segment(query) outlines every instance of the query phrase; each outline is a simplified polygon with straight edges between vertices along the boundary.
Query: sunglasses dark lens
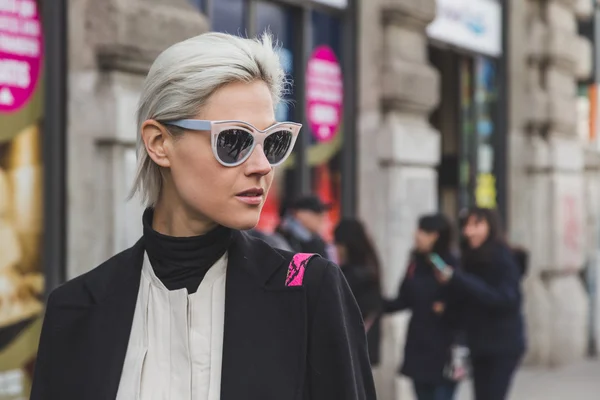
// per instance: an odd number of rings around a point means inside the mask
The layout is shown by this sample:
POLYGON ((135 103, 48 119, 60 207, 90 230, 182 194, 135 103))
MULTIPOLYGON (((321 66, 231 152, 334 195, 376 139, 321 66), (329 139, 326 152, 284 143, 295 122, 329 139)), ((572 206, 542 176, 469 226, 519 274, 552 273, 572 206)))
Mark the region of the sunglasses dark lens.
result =
POLYGON ((249 132, 241 129, 229 129, 223 131, 218 135, 216 148, 219 159, 226 164, 235 164, 244 159, 252 149, 254 138, 249 132))
POLYGON ((283 130, 274 132, 267 137, 264 142, 264 152, 268 160, 272 164, 276 164, 282 161, 288 152, 292 143, 293 134, 289 131, 283 130))

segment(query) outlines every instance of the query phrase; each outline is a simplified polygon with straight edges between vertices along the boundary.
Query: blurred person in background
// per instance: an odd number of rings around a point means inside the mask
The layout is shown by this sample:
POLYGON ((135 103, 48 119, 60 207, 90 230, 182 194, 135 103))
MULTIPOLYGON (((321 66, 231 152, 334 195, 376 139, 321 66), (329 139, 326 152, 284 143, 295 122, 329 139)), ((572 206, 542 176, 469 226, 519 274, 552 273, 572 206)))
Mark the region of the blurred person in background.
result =
POLYGON ((257 40, 218 33, 206 33, 171 46, 157 57, 144 83, 138 110, 138 169, 133 191, 140 194, 147 207, 142 220, 143 236, 138 243, 93 270, 62 285, 50 294, 41 337, 31 400, 93 400, 107 399, 236 400, 292 399, 331 400, 374 400, 375 394, 361 314, 339 267, 320 257, 307 257, 277 250, 242 231, 256 227, 277 166, 284 162, 291 152, 301 125, 291 122, 276 122, 274 112, 286 79, 269 34, 257 40))
POLYGON ((288 251, 294 251, 291 247, 287 242, 279 233, 275 232, 268 233, 257 229, 251 229, 247 231, 251 236, 255 237, 264 241, 272 247, 278 249, 288 251))
POLYGON ((441 214, 424 215, 419 219, 415 237, 415 242, 406 273, 402 281, 396 299, 384 301, 384 309, 387 314, 405 310, 412 311, 405 344, 403 364, 400 371, 404 375, 412 379, 417 400, 453 400, 457 382, 446 377, 444 370, 450 361, 452 348, 459 339, 452 308, 448 305, 446 290, 437 280, 434 272, 435 268, 430 259, 432 253, 438 254, 449 268, 458 268, 458 259, 453 255, 452 248, 453 227, 448 218, 441 214))
POLYGON ((329 205, 323 203, 319 197, 315 195, 311 195, 299 198, 293 202, 288 208, 277 231, 296 252, 317 254, 328 259, 332 258, 326 242, 321 236, 326 222, 326 212, 330 209, 329 205))
POLYGON ((371 365, 378 365, 380 357, 380 319, 382 303, 380 284, 380 264, 375 248, 362 223, 355 219, 344 219, 336 227, 334 233, 334 241, 340 266, 361 311, 367 335, 371 365))
POLYGON ((468 210, 462 218, 462 270, 450 270, 445 274, 437 274, 438 279, 447 286, 451 297, 458 303, 471 356, 475 396, 476 400, 502 400, 507 399, 513 376, 524 353, 526 345, 522 307, 521 281, 523 269, 516 261, 513 252, 503 240, 499 222, 495 210, 475 207, 468 210))

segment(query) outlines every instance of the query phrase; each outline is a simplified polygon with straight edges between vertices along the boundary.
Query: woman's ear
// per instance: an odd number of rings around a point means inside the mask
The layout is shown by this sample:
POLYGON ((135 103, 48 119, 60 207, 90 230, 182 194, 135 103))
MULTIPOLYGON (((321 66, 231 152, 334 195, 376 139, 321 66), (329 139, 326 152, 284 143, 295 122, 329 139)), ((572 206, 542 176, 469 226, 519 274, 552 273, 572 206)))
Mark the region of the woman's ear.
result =
POLYGON ((168 157, 168 151, 167 147, 170 140, 170 134, 164 126, 155 120, 147 120, 142 124, 141 133, 142 139, 146 148, 147 153, 154 162, 161 167, 166 168, 170 168, 170 161, 168 157))

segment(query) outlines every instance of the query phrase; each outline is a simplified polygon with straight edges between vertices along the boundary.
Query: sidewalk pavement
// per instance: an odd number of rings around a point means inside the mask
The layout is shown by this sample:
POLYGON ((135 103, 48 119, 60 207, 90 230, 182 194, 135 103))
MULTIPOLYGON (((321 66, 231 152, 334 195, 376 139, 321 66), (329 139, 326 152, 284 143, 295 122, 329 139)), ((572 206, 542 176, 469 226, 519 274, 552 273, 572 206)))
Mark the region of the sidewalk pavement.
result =
MULTIPOLYGON (((555 369, 545 369, 524 367, 517 373, 511 392, 510 400, 600 400, 600 361, 594 360, 555 369)), ((460 385, 458 400, 473 400, 471 393, 471 382, 466 382, 460 385)))

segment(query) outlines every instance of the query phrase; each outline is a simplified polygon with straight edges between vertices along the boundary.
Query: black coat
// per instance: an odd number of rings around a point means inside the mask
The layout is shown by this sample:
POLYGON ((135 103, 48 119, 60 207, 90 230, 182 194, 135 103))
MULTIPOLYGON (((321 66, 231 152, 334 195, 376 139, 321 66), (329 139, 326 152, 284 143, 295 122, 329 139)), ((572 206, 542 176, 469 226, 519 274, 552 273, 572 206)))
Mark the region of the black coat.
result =
MULTIPOLYGON (((447 289, 439 284, 434 275, 433 265, 422 255, 413 255, 405 276, 401 283, 397 298, 393 300, 385 302, 385 312, 395 312, 407 309, 412 311, 405 343, 404 358, 401 373, 420 383, 437 384, 444 382, 443 369, 449 359, 451 346, 458 340, 458 332, 454 323, 454 311, 447 298, 447 289), (441 302, 445 308, 442 313, 433 312, 435 302, 441 302)), ((451 255, 441 255, 445 262, 456 269, 458 262, 456 258, 451 255)))
POLYGON ((364 320, 375 318, 367 335, 370 361, 372 365, 378 365, 380 360, 380 349, 381 321, 382 301, 379 282, 377 277, 367 267, 356 265, 346 265, 342 267, 343 273, 357 302, 364 320))
MULTIPOLYGON (((341 400, 355 399, 371 400, 376 398, 368 357, 364 328, 359 310, 340 269, 322 258, 314 258, 307 267, 303 287, 286 287, 284 283, 292 254, 275 250, 263 242, 240 232, 235 232, 227 266, 221 392, 221 400, 278 400, 282 399, 341 400)), ((49 299, 40 344, 32 391, 31 400, 106 400, 115 398, 120 380, 138 293, 144 250, 143 238, 133 247, 115 256, 97 268, 65 284, 53 292, 49 299)))
POLYGON ((485 244, 479 250, 463 252, 463 270, 455 272, 449 284, 449 288, 461 311, 461 320, 466 332, 467 343, 473 356, 493 356, 497 355, 518 356, 524 352, 526 345, 522 312, 521 270, 517 264, 510 249, 504 245, 499 243, 490 242, 485 244))

